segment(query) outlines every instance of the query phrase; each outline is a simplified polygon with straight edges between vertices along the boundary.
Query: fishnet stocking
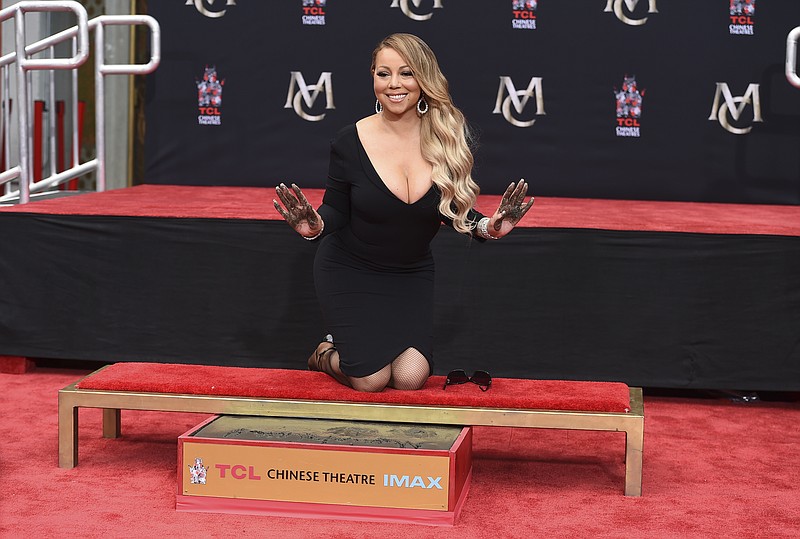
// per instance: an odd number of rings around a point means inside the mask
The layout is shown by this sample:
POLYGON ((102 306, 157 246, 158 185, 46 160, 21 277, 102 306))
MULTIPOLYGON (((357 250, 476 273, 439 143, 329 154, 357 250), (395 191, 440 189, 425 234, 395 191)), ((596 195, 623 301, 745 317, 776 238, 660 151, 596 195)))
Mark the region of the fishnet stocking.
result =
POLYGON ((341 372, 339 365, 339 354, 331 342, 322 342, 309 359, 308 364, 310 370, 318 370, 324 372, 341 383, 363 392, 379 392, 388 386, 403 390, 413 390, 420 389, 425 383, 430 374, 429 364, 424 355, 414 348, 409 348, 396 357, 391 364, 372 374, 362 377, 349 377, 341 372))
POLYGON ((398 356, 391 364, 391 378, 388 385, 396 389, 407 390, 413 390, 420 389, 426 382, 430 374, 430 367, 428 362, 424 355, 414 348, 408 348, 398 356))
POLYGON ((362 377, 349 377, 349 379, 353 388, 359 391, 366 392, 378 392, 383 390, 389 383, 391 376, 391 365, 387 365, 387 366, 373 374, 362 377))

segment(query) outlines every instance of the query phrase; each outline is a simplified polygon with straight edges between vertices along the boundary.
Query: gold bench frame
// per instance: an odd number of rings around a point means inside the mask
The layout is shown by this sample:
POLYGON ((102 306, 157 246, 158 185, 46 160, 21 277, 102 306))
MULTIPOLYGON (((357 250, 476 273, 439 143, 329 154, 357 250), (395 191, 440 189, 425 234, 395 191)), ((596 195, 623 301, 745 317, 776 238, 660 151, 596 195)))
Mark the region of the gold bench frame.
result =
POLYGON ((625 472, 625 496, 641 496, 644 419, 642 388, 630 388, 631 412, 625 413, 435 406, 331 401, 317 401, 221 396, 77 389, 76 382, 60 390, 58 397, 58 428, 59 468, 74 468, 78 463, 79 408, 103 408, 103 437, 116 439, 121 433, 121 410, 136 410, 207 413, 212 414, 328 419, 426 424, 541 428, 579 430, 626 432, 625 472))

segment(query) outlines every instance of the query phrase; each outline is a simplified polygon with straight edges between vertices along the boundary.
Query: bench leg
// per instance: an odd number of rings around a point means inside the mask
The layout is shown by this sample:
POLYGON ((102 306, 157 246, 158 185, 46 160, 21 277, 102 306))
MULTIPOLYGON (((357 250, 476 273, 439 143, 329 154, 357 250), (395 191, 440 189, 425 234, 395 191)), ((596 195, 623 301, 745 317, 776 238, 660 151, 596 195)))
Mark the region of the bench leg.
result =
POLYGON ((626 431, 625 488, 625 496, 641 496, 642 492, 643 447, 643 419, 634 427, 626 431))
POLYGON ((103 438, 118 438, 121 434, 121 418, 120 409, 103 409, 103 438))
POLYGON ((76 466, 78 462, 78 414, 79 408, 68 398, 64 394, 59 394, 58 415, 58 455, 60 468, 72 468, 76 466))

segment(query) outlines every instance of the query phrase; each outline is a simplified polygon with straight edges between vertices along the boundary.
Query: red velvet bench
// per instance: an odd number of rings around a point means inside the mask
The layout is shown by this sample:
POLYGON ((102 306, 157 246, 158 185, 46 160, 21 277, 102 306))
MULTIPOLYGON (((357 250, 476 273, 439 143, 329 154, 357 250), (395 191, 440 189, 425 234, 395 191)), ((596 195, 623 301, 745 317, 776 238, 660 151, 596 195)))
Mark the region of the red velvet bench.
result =
POLYGON ((83 407, 103 409, 103 435, 108 438, 120 437, 121 429, 121 409, 259 416, 309 418, 468 426, 492 426, 614 431, 626 433, 625 474, 625 496, 641 496, 644 413, 641 389, 614 382, 557 381, 495 378, 489 391, 483 392, 473 383, 450 386, 443 392, 444 376, 432 376, 420 391, 385 390, 379 393, 361 393, 340 385, 323 373, 298 370, 246 368, 154 363, 118 363, 100 369, 59 391, 59 467, 72 468, 78 464, 78 410, 83 407))

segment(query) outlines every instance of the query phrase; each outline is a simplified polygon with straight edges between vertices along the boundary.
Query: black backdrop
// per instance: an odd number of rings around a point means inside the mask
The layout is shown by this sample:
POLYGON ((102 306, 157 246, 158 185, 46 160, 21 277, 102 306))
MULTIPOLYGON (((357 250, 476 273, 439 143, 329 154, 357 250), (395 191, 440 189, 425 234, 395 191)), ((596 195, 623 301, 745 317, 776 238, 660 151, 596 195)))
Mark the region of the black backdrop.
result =
POLYGON ((758 0, 755 11, 731 21, 731 0, 545 0, 514 11, 512 0, 328 0, 310 11, 304 24, 304 0, 258 1, 254 0, 149 2, 149 11, 162 25, 162 64, 147 82, 146 183, 268 186, 291 180, 307 187, 322 187, 327 169, 328 141, 339 128, 373 112, 374 98, 368 69, 371 51, 382 36, 400 31, 418 34, 436 51, 456 101, 479 136, 476 177, 485 193, 498 193, 509 181, 525 177, 536 195, 640 199, 800 204, 800 90, 789 85, 784 75, 786 36, 800 21, 800 1, 758 0), (621 118, 638 136, 618 136, 616 96, 626 76, 635 76, 642 112, 621 118), (200 111, 197 85, 207 67, 214 67, 221 84, 220 103, 200 111), (513 90, 521 111, 509 100, 509 118, 534 125, 517 128, 495 108, 513 90), (302 114, 324 116, 319 122, 303 119, 288 101, 301 87, 299 73, 307 93, 297 98, 302 114), (535 20, 535 28, 513 28, 515 16, 535 20))
MULTIPOLYGON (((487 369, 496 377, 622 381, 632 386, 767 391, 800 391, 800 281, 800 241, 795 237, 519 228, 501 242, 472 243, 447 227, 433 241, 436 264, 434 343, 435 374, 443 374, 454 368, 487 369)), ((312 261, 317 244, 300 240, 280 221, 28 214, 0 211, 0 231, 25 241, 0 241, 0 354, 28 357, 116 361, 148 361, 302 369, 324 330, 312 280, 312 261)))

